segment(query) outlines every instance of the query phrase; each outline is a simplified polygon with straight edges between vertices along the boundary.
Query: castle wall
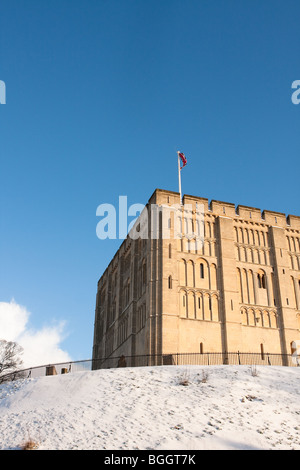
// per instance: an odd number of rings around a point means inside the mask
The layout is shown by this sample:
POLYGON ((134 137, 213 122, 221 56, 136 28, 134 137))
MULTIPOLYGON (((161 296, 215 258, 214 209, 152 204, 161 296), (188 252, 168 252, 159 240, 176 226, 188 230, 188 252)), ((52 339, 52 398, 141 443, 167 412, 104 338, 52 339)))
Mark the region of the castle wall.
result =
POLYGON ((191 196, 184 196, 183 201, 184 206, 181 212, 174 212, 173 207, 180 202, 178 193, 156 189, 146 206, 149 214, 149 238, 145 240, 127 238, 123 243, 98 283, 96 308, 93 357, 105 357, 112 355, 169 354, 191 352, 217 352, 230 351, 290 354, 292 341, 300 340, 300 217, 240 205, 236 206, 230 203, 191 196), (152 238, 153 233, 151 204, 172 209, 164 211, 160 218, 158 238, 152 238), (197 217, 201 208, 202 218, 197 217))

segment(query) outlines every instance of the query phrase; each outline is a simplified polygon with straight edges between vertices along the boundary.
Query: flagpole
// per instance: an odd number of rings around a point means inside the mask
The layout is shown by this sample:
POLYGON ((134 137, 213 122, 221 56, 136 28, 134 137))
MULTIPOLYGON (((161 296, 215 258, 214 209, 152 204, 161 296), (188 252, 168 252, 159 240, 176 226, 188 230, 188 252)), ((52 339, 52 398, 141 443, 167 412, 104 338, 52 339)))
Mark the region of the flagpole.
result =
POLYGON ((179 185, 180 201, 180 205, 182 205, 182 200, 181 183, 181 177, 180 160, 179 153, 181 152, 177 151, 178 157, 178 173, 179 185))

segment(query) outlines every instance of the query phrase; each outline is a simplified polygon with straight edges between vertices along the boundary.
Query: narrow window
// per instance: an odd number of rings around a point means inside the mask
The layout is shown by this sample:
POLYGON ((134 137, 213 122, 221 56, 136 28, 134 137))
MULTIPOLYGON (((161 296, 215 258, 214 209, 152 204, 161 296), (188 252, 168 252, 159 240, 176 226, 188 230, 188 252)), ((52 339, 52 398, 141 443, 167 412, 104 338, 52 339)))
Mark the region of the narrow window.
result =
POLYGON ((169 258, 172 258, 172 246, 173 245, 169 244, 169 258))
POLYGON ((198 297, 198 308, 201 309, 201 299, 202 298, 198 297))
POLYGON ((264 347, 262 343, 260 344, 261 352, 261 359, 264 360, 265 358, 264 351, 264 347))
POLYGON ((233 310, 233 300, 231 298, 231 310, 233 310))
POLYGON ((183 307, 185 307, 185 294, 183 297, 183 307))
POLYGON ((204 350, 202 341, 200 344, 200 354, 203 354, 204 350))
POLYGON ((257 275, 258 283, 258 287, 261 288, 262 288, 261 278, 260 274, 257 275))
POLYGON ((200 278, 203 279, 204 279, 204 266, 202 262, 200 265, 200 278))
POLYGON ((169 276, 168 279, 168 285, 169 289, 172 289, 172 276, 169 276))
POLYGON ((286 298, 287 305, 289 305, 289 300, 290 299, 286 298))

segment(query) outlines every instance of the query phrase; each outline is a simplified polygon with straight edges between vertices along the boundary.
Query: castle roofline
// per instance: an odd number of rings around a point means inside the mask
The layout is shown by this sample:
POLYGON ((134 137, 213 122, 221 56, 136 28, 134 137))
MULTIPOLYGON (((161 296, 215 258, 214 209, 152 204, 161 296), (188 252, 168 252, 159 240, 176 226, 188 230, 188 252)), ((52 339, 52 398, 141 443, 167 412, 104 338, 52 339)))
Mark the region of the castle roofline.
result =
MULTIPOLYGON (((184 194, 182 197, 183 202, 188 200, 204 202, 208 210, 217 214, 224 214, 224 208, 228 208, 229 212, 227 215, 231 217, 237 216, 238 217, 257 220, 273 225, 284 226, 288 226, 295 229, 300 230, 300 216, 294 215, 287 215, 281 212, 266 209, 262 210, 260 208, 238 204, 237 207, 234 203, 212 199, 210 202, 209 199, 199 196, 184 194)), ((149 204, 153 198, 156 202, 156 194, 162 194, 179 197, 180 196, 179 192, 172 191, 164 189, 156 188, 149 199, 149 204)))

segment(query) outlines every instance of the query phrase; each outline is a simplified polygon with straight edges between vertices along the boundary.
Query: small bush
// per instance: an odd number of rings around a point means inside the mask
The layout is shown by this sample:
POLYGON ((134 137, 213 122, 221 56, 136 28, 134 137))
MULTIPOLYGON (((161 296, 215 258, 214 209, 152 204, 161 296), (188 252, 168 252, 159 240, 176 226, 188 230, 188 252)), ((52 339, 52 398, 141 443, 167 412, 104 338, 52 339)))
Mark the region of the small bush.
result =
POLYGON ((251 374, 253 377, 257 377, 258 376, 258 372, 256 366, 257 365, 251 365, 251 374))
POLYGON ((183 372, 178 378, 178 384, 184 386, 188 386, 190 384, 190 380, 189 375, 187 371, 183 372))
POLYGON ((206 383, 208 379, 208 377, 209 375, 207 370, 202 370, 202 379, 199 381, 202 383, 206 383))
POLYGON ((39 443, 33 439, 32 438, 30 434, 29 428, 27 425, 27 435, 25 439, 24 438, 24 443, 20 446, 21 450, 34 450, 38 448, 39 447, 39 443))
POLYGON ((21 450, 32 450, 37 449, 39 445, 37 445, 39 444, 31 439, 30 439, 25 442, 24 443, 21 447, 21 450))

